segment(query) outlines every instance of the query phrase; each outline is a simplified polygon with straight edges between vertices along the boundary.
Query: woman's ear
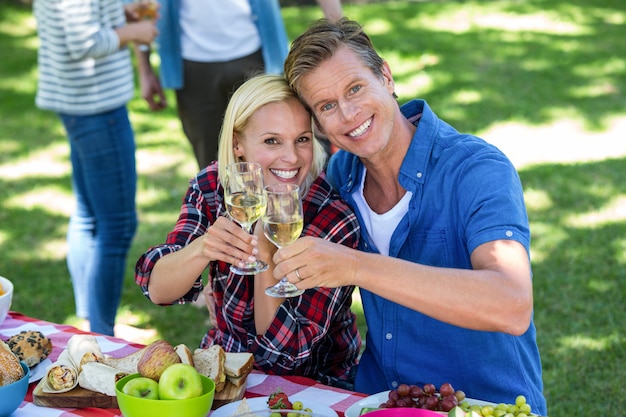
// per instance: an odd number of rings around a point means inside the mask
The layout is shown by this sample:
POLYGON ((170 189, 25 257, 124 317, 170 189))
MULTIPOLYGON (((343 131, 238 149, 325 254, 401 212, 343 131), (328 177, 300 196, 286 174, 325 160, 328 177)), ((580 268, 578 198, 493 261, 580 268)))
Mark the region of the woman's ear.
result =
POLYGON ((243 149, 241 145, 240 146, 240 141, 238 135, 235 133, 233 136, 233 151, 235 158, 239 158, 243 157, 243 149))

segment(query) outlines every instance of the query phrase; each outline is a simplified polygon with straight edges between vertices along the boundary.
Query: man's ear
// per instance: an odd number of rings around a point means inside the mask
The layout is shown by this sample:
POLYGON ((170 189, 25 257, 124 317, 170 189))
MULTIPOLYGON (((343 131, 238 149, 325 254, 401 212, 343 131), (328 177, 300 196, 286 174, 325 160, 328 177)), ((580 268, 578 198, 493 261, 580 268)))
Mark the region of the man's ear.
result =
POLYGON ((381 69, 383 78, 385 84, 384 84, 391 93, 395 93, 395 83, 392 75, 391 70, 387 61, 384 61, 381 69))

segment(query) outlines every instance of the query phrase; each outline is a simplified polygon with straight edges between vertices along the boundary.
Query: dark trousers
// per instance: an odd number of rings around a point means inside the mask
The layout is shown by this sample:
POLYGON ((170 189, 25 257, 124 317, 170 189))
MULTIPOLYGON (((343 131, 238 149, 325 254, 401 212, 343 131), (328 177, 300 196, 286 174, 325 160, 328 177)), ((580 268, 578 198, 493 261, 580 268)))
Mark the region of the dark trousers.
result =
POLYGON ((250 55, 233 61, 209 63, 202 62, 184 61, 184 87, 176 92, 178 112, 184 132, 191 144, 200 170, 216 159, 219 140, 219 135, 224 114, 229 99, 235 89, 254 74, 262 72, 264 67, 261 50, 250 55))

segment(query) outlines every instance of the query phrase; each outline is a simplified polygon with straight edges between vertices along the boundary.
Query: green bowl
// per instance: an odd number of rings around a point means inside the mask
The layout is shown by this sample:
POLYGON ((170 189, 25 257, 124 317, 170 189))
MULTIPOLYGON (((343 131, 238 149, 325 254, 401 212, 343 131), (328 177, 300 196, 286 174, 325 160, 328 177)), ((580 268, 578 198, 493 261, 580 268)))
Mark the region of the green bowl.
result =
POLYGON ((123 392, 124 385, 131 380, 141 376, 138 374, 131 374, 120 379, 116 384, 116 393, 118 406, 124 417, 206 417, 210 411, 213 403, 215 391, 215 384, 213 380, 201 374, 203 386, 203 391, 202 395, 190 399, 176 400, 158 400, 141 398, 128 395, 123 392))

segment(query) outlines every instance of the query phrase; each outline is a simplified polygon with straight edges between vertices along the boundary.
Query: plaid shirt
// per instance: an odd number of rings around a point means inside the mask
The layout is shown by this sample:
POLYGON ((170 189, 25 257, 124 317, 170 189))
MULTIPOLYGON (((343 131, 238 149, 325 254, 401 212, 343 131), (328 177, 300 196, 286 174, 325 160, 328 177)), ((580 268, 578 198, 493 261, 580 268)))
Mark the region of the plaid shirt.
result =
MULTIPOLYGON (((240 276, 229 271, 229 264, 219 261, 211 261, 208 266, 215 304, 217 327, 209 330, 202 342, 202 348, 217 343, 227 351, 248 351, 254 354, 256 368, 264 372, 279 375, 300 375, 309 377, 329 385, 335 385, 336 381, 347 379, 350 368, 356 364, 361 342, 354 314, 350 309, 354 287, 308 289, 301 296, 284 299, 266 333, 256 334, 254 322, 254 276, 240 276)), ((183 247, 204 234, 217 217, 227 215, 223 203, 223 188, 219 182, 217 164, 213 163, 192 179, 182 205, 178 221, 173 231, 167 235, 166 243, 151 248, 137 261, 135 281, 149 298, 148 284, 153 267, 160 258, 183 247)), ((303 235, 316 236, 354 248, 359 244, 360 228, 354 212, 333 190, 323 174, 312 184, 303 202, 304 224, 303 235)), ((187 294, 172 304, 189 303, 196 299, 204 287, 200 275, 187 294)))

